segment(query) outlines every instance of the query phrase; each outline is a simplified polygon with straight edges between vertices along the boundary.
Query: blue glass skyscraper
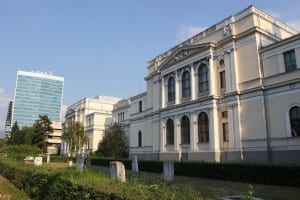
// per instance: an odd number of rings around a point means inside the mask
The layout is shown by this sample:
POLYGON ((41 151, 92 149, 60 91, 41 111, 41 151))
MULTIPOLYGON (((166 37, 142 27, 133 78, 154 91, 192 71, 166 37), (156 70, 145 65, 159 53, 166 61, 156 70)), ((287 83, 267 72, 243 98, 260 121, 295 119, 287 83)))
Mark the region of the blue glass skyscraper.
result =
POLYGON ((15 91, 13 113, 13 124, 16 120, 20 127, 33 125, 40 115, 47 115, 51 121, 60 121, 62 98, 63 92, 64 78, 62 77, 52 75, 51 73, 18 71, 15 91))

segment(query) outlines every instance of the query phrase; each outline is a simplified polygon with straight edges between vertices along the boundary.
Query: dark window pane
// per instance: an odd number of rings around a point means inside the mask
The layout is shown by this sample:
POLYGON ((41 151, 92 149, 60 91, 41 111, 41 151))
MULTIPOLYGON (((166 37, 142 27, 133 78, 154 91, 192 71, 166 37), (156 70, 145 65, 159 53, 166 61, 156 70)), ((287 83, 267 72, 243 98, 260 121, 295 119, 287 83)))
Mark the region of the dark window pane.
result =
POLYGON ((141 147, 142 145, 142 134, 140 130, 138 133, 138 146, 141 147))
POLYGON ((189 97, 190 95, 190 73, 187 71, 186 70, 183 74, 182 79, 182 97, 189 97))
POLYGON ((199 93, 208 91, 208 69, 206 64, 202 64, 198 69, 198 77, 199 93))
POLYGON ((229 123, 224 123, 222 124, 223 134, 223 140, 224 142, 228 142, 229 140, 228 124, 229 123))
POLYGON ((166 141, 167 145, 173 145, 174 143, 174 125, 173 120, 169 119, 168 118, 167 124, 166 137, 166 141))
POLYGON ((198 121, 198 138, 199 142, 209 142, 209 123, 208 118, 206 113, 202 112, 199 114, 198 121))
POLYGON ((181 144, 190 144, 190 127, 189 118, 186 116, 184 116, 181 121, 181 144))
POLYGON ((296 61, 295 52, 294 50, 290 50, 292 51, 285 52, 284 55, 285 67, 287 72, 289 72, 297 69, 296 61))
POLYGON ((290 109, 290 117, 291 133, 292 137, 295 137, 300 136, 300 108, 299 106, 295 106, 290 109))
POLYGON ((175 81, 173 77, 171 77, 170 79, 169 77, 168 84, 168 102, 176 101, 175 100, 175 81))

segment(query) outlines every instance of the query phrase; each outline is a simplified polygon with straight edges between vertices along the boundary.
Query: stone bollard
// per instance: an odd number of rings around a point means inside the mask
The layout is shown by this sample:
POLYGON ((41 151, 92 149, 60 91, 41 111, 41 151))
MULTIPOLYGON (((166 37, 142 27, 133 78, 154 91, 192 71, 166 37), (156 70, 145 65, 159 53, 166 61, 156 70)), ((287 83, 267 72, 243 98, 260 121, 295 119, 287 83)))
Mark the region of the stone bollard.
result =
POLYGON ((76 168, 80 170, 83 170, 84 164, 84 158, 80 153, 78 156, 77 154, 76 164, 76 168))
POLYGON ((37 166, 42 166, 43 161, 42 157, 35 157, 34 160, 34 165, 37 166))
POLYGON ((138 162, 137 156, 134 156, 132 160, 132 172, 138 172, 139 171, 138 162))
POLYGON ((114 161, 112 162, 110 162, 110 167, 111 179, 116 180, 123 181, 121 182, 126 182, 125 167, 123 163, 122 162, 114 161))
POLYGON ((47 161, 46 159, 47 163, 50 163, 50 154, 47 154, 47 161))
POLYGON ((173 181, 174 179, 174 162, 172 161, 165 161, 163 165, 164 181, 165 182, 167 183, 173 181))
POLYGON ((71 167, 73 166, 73 161, 68 161, 68 166, 71 167))

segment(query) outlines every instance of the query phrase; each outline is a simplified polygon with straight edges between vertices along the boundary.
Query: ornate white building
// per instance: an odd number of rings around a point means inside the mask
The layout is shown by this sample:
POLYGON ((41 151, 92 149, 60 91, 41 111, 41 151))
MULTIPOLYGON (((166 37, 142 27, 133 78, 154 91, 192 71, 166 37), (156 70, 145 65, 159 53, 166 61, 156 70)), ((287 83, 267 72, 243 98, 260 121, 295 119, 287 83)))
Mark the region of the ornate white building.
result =
POLYGON ((130 156, 136 155, 141 158, 146 159, 175 160, 198 160, 218 162, 225 161, 246 161, 300 162, 300 91, 300 36, 296 30, 254 6, 250 6, 245 9, 215 24, 198 34, 156 57, 148 63, 148 74, 145 79, 147 83, 147 91, 131 98, 130 117, 130 156))
MULTIPOLYGON (((98 96, 94 98, 85 98, 68 107, 66 113, 65 122, 72 121, 81 122, 84 127, 85 133, 88 137, 89 140, 87 145, 84 149, 84 151, 93 152, 97 150, 99 142, 101 141, 103 136, 105 127, 112 123, 112 115, 113 105, 118 102, 121 98, 106 96, 98 96)), ((62 145, 62 150, 61 154, 69 153, 69 149, 68 144, 64 143, 62 145)))
POLYGON ((128 140, 130 139, 129 137, 130 127, 130 123, 129 119, 130 113, 130 104, 131 104, 130 100, 126 99, 123 99, 121 100, 115 104, 114 104, 112 112, 112 118, 113 122, 116 122, 120 124, 124 131, 126 136, 127 136, 128 140))

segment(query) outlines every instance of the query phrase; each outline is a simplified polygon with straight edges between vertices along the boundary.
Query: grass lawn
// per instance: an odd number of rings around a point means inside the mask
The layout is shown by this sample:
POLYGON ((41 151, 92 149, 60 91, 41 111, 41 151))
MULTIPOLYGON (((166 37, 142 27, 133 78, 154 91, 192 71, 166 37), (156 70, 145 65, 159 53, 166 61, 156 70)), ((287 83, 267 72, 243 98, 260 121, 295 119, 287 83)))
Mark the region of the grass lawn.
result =
MULTIPOLYGON (((181 189, 192 188, 198 191, 202 194, 205 199, 220 199, 220 197, 241 195, 246 193, 248 189, 248 183, 244 183, 231 181, 226 181, 213 179, 197 178, 178 176, 176 176, 174 182, 170 184, 175 186, 181 189)), ((269 185, 253 184, 254 196, 261 198, 265 200, 300 200, 300 188, 295 187, 277 186, 269 185)), ((162 175, 160 174, 144 172, 134 173, 130 171, 126 171, 126 176, 128 180, 132 179, 147 184, 162 184, 163 182, 162 175)), ((105 167, 94 167, 90 167, 95 171, 109 175, 109 168, 105 167)))
POLYGON ((6 179, 4 177, 0 176, 0 200, 28 200, 29 198, 25 192, 19 190, 11 183, 6 179))

